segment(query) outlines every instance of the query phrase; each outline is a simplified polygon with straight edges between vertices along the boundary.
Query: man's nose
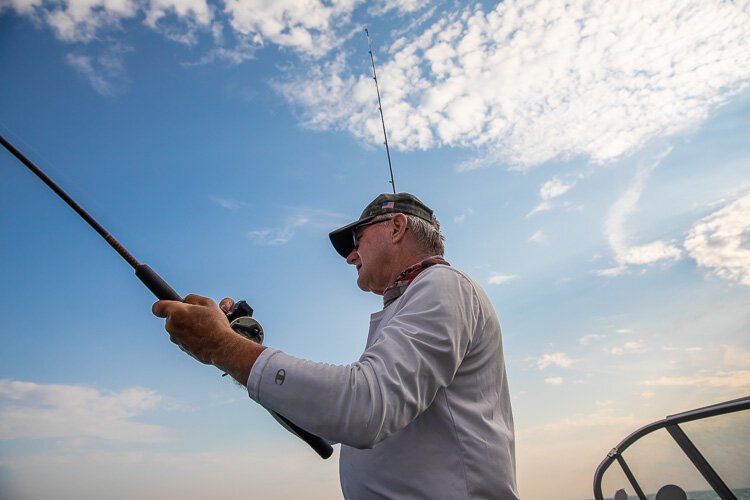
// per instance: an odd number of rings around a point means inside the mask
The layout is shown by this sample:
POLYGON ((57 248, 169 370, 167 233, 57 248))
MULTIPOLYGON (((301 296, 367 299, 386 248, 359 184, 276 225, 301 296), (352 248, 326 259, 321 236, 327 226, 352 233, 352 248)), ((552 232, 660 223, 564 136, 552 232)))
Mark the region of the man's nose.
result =
POLYGON ((349 254, 346 259, 347 264, 354 265, 359 256, 357 252, 357 249, 353 249, 349 254))

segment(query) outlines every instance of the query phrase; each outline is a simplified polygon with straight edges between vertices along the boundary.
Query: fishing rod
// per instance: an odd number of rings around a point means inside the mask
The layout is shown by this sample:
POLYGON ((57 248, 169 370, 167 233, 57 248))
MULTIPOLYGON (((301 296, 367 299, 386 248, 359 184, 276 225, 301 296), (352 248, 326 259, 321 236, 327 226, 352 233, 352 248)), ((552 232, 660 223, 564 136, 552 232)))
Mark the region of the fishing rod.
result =
MULTIPOLYGON (((147 265, 140 262, 113 236, 35 164, 4 137, 0 134, 0 143, 50 188, 100 235, 135 271, 136 277, 160 300, 170 300, 182 302, 183 298, 152 269, 147 265)), ((264 338, 262 327, 252 316, 253 310, 244 300, 236 303, 233 308, 227 315, 233 330, 247 338, 261 344, 264 338)), ((273 411, 268 410, 271 414, 281 425, 304 441, 324 459, 329 458, 333 452, 331 445, 323 439, 301 428, 283 416, 273 411)))
POLYGON ((384 117, 376 72, 370 36, 367 28, 364 29, 368 40, 368 49, 371 60, 373 75, 373 79, 375 83, 381 120, 384 136, 384 142, 387 154, 390 176, 390 180, 389 182, 392 186, 393 194, 396 194, 396 190, 391 161, 391 159, 387 137, 386 127, 384 121, 384 117))

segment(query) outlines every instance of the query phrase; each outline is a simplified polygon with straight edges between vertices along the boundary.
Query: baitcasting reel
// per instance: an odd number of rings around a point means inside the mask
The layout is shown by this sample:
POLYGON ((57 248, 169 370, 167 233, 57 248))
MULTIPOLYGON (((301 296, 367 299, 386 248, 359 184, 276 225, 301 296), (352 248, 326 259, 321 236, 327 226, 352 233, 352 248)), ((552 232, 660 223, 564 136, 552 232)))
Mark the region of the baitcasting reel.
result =
POLYGON ((264 336, 263 329, 259 322, 252 317, 253 312, 253 308, 243 300, 235 303, 232 309, 227 315, 231 328, 241 335, 259 344, 263 344, 264 336))

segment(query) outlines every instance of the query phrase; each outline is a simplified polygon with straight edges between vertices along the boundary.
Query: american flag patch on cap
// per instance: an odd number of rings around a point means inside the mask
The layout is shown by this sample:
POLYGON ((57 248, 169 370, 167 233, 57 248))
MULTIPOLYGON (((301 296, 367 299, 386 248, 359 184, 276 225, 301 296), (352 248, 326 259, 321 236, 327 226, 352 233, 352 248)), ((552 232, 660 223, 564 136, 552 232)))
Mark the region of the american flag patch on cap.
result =
POLYGON ((381 203, 381 209, 393 209, 394 207, 394 202, 392 201, 386 201, 381 203))

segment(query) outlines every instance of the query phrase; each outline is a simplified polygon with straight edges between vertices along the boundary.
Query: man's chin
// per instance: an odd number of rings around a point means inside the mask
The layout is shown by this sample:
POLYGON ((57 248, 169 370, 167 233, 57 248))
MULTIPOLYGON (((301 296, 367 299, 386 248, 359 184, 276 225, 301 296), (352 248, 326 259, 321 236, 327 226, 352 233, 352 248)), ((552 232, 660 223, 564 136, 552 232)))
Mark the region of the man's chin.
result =
POLYGON ((359 275, 357 279, 357 285, 361 291, 368 292, 371 290, 369 288, 364 282, 361 278, 361 275, 359 275))
POLYGON ((367 283, 367 281, 362 278, 362 274, 358 274, 357 280, 357 284, 360 290, 367 292, 371 292, 377 295, 383 295, 385 289, 374 289, 372 285, 367 283))

